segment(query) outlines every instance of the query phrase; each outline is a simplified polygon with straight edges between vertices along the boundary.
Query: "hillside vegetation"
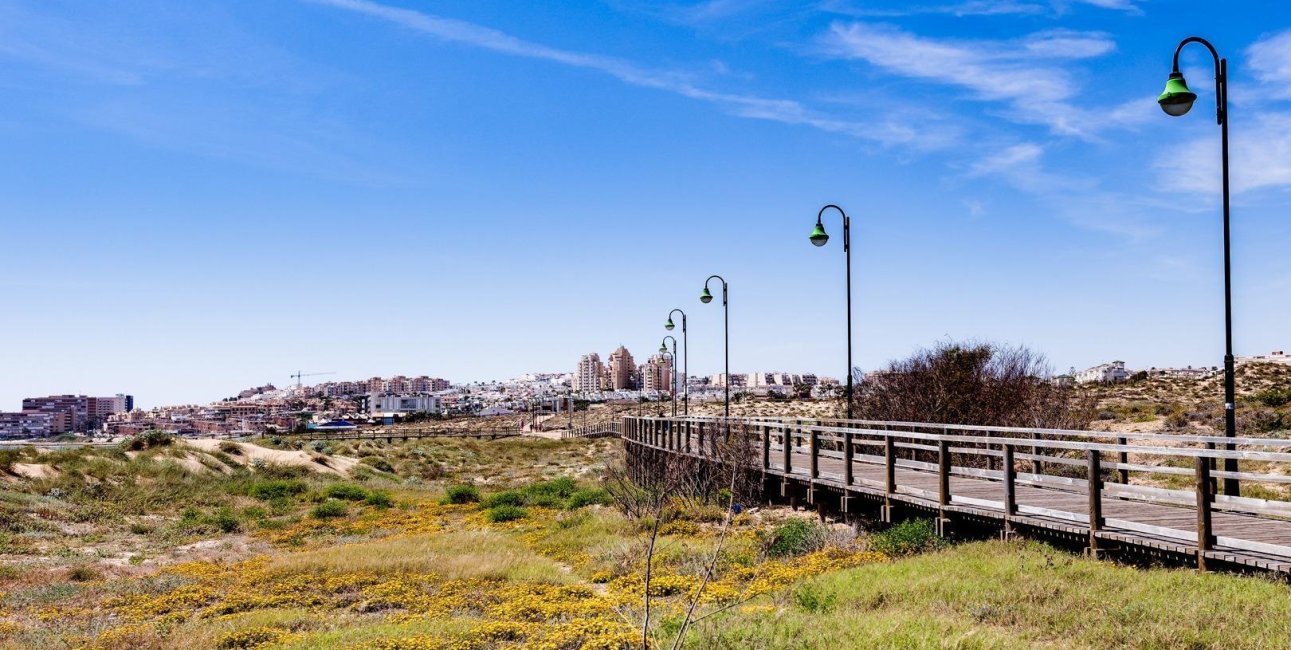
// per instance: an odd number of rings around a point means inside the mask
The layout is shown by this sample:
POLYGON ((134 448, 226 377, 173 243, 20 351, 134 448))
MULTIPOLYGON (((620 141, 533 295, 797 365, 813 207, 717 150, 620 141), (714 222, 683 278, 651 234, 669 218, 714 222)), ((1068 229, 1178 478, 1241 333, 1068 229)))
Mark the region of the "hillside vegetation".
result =
MULTIPOLYGON (((158 648, 520 648, 583 649, 640 647, 648 519, 625 517, 600 481, 620 453, 617 440, 437 440, 306 445, 307 463, 291 465, 250 461, 275 447, 220 446, 211 452, 160 439, 142 448, 9 452, 0 498, 0 648, 158 648), (36 479, 13 473, 17 465, 44 467, 36 479)), ((862 533, 784 508, 745 507, 723 535, 726 510, 715 503, 687 499, 664 509, 651 571, 651 646, 668 648, 693 602, 696 614, 682 644, 686 648, 990 648, 1019 647, 1270 648, 1285 644, 1284 624, 1291 616, 1291 589, 1260 579, 1161 569, 1140 570, 1087 560, 1035 543, 972 543, 946 547, 919 521, 880 532, 862 533)))

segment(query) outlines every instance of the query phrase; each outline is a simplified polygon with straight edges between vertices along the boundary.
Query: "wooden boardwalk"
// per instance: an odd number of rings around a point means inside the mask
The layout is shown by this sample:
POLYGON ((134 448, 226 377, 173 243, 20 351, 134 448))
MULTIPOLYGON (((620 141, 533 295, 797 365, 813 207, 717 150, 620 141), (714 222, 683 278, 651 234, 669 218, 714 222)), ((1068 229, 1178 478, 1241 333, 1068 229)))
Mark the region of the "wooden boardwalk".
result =
POLYGON ((892 423, 768 419, 626 418, 622 426, 627 450, 648 449, 712 460, 722 455, 714 441, 739 439, 746 466, 781 486, 782 495, 843 513, 861 510, 860 499, 877 505, 886 521, 898 506, 932 513, 944 533, 960 520, 996 526, 1007 533, 1034 530, 1078 540, 1097 556, 1113 551, 1186 559, 1203 568, 1223 566, 1291 574, 1291 503, 1214 494, 1215 479, 1230 475, 1213 469, 1216 459, 1232 457, 1265 473, 1235 472, 1243 483, 1291 483, 1291 440, 1238 439, 1234 450, 1221 449, 1227 440, 1219 437, 1127 434, 892 423), (1185 476, 1190 489, 1168 489, 1144 484, 1148 475, 1177 483, 1185 476))
POLYGON ((489 440, 526 435, 518 429, 507 429, 476 431, 468 430, 433 429, 354 429, 352 430, 308 431, 300 433, 285 433, 280 435, 284 437, 291 437, 307 440, 383 440, 387 441, 429 438, 485 438, 489 440))

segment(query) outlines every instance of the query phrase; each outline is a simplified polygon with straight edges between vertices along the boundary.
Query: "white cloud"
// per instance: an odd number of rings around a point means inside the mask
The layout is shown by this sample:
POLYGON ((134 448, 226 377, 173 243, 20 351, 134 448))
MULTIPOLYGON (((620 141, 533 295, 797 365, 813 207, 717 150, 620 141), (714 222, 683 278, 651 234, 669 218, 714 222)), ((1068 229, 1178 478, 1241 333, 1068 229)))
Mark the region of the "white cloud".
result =
POLYGON ((898 8, 875 7, 869 2, 859 6, 847 0, 826 0, 821 6, 821 10, 831 13, 859 17, 898 17, 929 14, 953 15, 958 17, 977 16, 1051 15, 1059 15, 1066 12, 1072 4, 1086 4, 1105 9, 1116 10, 1141 16, 1142 11, 1137 5, 1137 0, 1051 0, 1047 2, 1016 0, 967 0, 951 3, 918 5, 906 3, 898 8))
POLYGON ((1143 13, 1141 8, 1137 4, 1137 0, 1074 0, 1077 2, 1105 9, 1121 11, 1137 15, 1141 15, 1143 13))
POLYGON ((825 115, 797 101, 717 91, 702 87, 692 82, 687 74, 646 68, 617 58, 551 47, 518 38, 504 32, 464 21, 436 16, 417 11, 390 6, 367 0, 309 0, 314 2, 379 18, 446 41, 520 57, 545 60, 560 64, 604 73, 628 84, 655 89, 718 105, 736 116, 806 126, 874 141, 887 145, 900 144, 921 148, 937 148, 946 145, 946 134, 926 131, 890 118, 853 121, 825 115))
POLYGON ((1115 50, 1115 44, 1105 34, 1089 32, 1053 31, 1036 33, 1021 41, 963 41, 926 38, 889 26, 860 23, 835 23, 824 37, 825 47, 835 56, 866 61, 873 65, 902 76, 969 89, 978 100, 1005 102, 1011 109, 1011 116, 1022 122, 1046 125, 1055 133, 1088 137, 1096 130, 1110 124, 1090 111, 1075 108, 1066 102, 1076 94, 1076 83, 1063 67, 1044 61, 1063 62, 1100 56, 1115 50))
POLYGON ((1270 86, 1262 91, 1284 98, 1291 98, 1291 90, 1288 86, 1291 82, 1291 30, 1287 30, 1261 40, 1251 45, 1246 52, 1248 58, 1247 65, 1259 81, 1270 86))
MULTIPOLYGON (((1245 122, 1235 120, 1230 123, 1230 189, 1235 194, 1266 190, 1291 188, 1291 113, 1265 113, 1245 122)), ((1195 195, 1204 200, 1218 200, 1222 189, 1219 133, 1217 128, 1214 133, 1165 149, 1154 164, 1160 175, 1158 184, 1162 190, 1195 195)))

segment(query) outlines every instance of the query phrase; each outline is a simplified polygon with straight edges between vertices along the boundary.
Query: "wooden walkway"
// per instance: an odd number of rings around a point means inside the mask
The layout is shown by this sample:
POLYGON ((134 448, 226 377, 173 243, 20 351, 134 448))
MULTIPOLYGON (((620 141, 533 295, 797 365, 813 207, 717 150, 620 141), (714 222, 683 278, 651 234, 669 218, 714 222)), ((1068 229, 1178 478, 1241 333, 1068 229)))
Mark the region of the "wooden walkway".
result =
POLYGON ((507 429, 476 431, 468 430, 430 429, 354 429, 352 430, 308 431, 301 433, 289 433, 279 434, 285 437, 291 437, 307 440, 383 440, 387 441, 429 438, 481 438, 494 439, 526 435, 518 429, 507 429))
POLYGON ((1221 565, 1291 574, 1291 502, 1214 494, 1215 479, 1229 477, 1266 484, 1291 482, 1291 440, 1237 439, 1234 450, 1223 449, 1227 439, 1216 437, 944 426, 927 424, 768 419, 626 418, 622 426, 627 451, 644 448, 712 460, 732 452, 718 452, 717 439, 738 440, 748 468, 780 483, 783 497, 804 496, 813 505, 846 513, 860 509, 859 499, 878 503, 882 517, 890 522, 894 506, 932 512, 942 533, 961 520, 994 525, 1008 533, 1034 529, 1078 540, 1097 556, 1114 550, 1186 558, 1204 569, 1221 565), (1231 457, 1265 473, 1215 471, 1215 460, 1231 457), (1187 478, 1190 489, 1170 489, 1143 484, 1150 475, 1158 484, 1187 478))

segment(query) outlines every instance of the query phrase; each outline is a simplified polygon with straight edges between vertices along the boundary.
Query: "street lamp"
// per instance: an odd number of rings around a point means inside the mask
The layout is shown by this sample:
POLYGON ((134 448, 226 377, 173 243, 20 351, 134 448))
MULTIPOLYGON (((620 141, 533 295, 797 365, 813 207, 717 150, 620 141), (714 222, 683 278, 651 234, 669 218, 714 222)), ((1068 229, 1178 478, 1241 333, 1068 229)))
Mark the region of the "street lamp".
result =
POLYGON ((729 370, 729 317, 728 294, 728 283, 721 275, 711 275, 706 280, 700 298, 701 302, 707 304, 712 302, 713 297, 709 289, 709 282, 715 278, 721 280, 722 294, 722 302, 724 313, 724 345, 725 367, 724 381, 725 391, 725 417, 729 418, 731 376, 729 370))
POLYGON ((845 255, 846 277, 847 335, 847 381, 845 397, 846 401, 846 412, 848 421, 853 418, 853 376, 852 335, 851 280, 850 231, 850 218, 841 208, 833 204, 828 204, 819 210, 816 224, 809 238, 812 244, 818 247, 823 247, 828 241, 829 237, 823 226, 822 219, 826 210, 833 208, 843 217, 843 251, 845 255))
POLYGON ((677 342, 673 336, 669 335, 662 339, 659 351, 662 354, 668 354, 667 341, 671 339, 672 345, 670 371, 672 387, 673 417, 675 418, 677 414, 677 380, 675 368, 671 367, 675 365, 677 342))
POLYGON ((683 379, 682 383, 683 397, 683 414, 688 416, 688 383, 689 379, 688 368, 688 351, 687 318, 685 312, 680 309, 674 309, 669 312, 668 319, 665 325, 665 330, 672 331, 676 328, 671 316, 675 313, 680 313, 682 320, 681 324, 683 355, 683 379))
MULTIPOLYGON (((1224 263, 1225 337, 1225 437, 1236 438, 1234 361, 1232 338, 1232 307, 1230 251, 1230 226, 1229 149, 1227 99, 1227 60, 1220 57, 1214 46, 1203 38, 1194 36, 1182 40, 1174 52, 1172 69, 1163 92, 1157 99, 1164 112, 1171 116, 1182 116, 1191 109, 1197 97, 1189 88, 1179 68, 1179 54, 1184 47, 1191 43, 1200 43, 1208 49, 1214 59, 1215 75, 1217 122, 1221 129, 1222 191, 1224 263)), ((1239 470, 1236 458, 1225 458, 1224 471, 1231 474, 1222 480, 1224 495, 1239 496, 1239 482, 1232 474, 1239 470)), ((1225 444, 1226 451, 1235 451, 1234 443, 1225 444)))

